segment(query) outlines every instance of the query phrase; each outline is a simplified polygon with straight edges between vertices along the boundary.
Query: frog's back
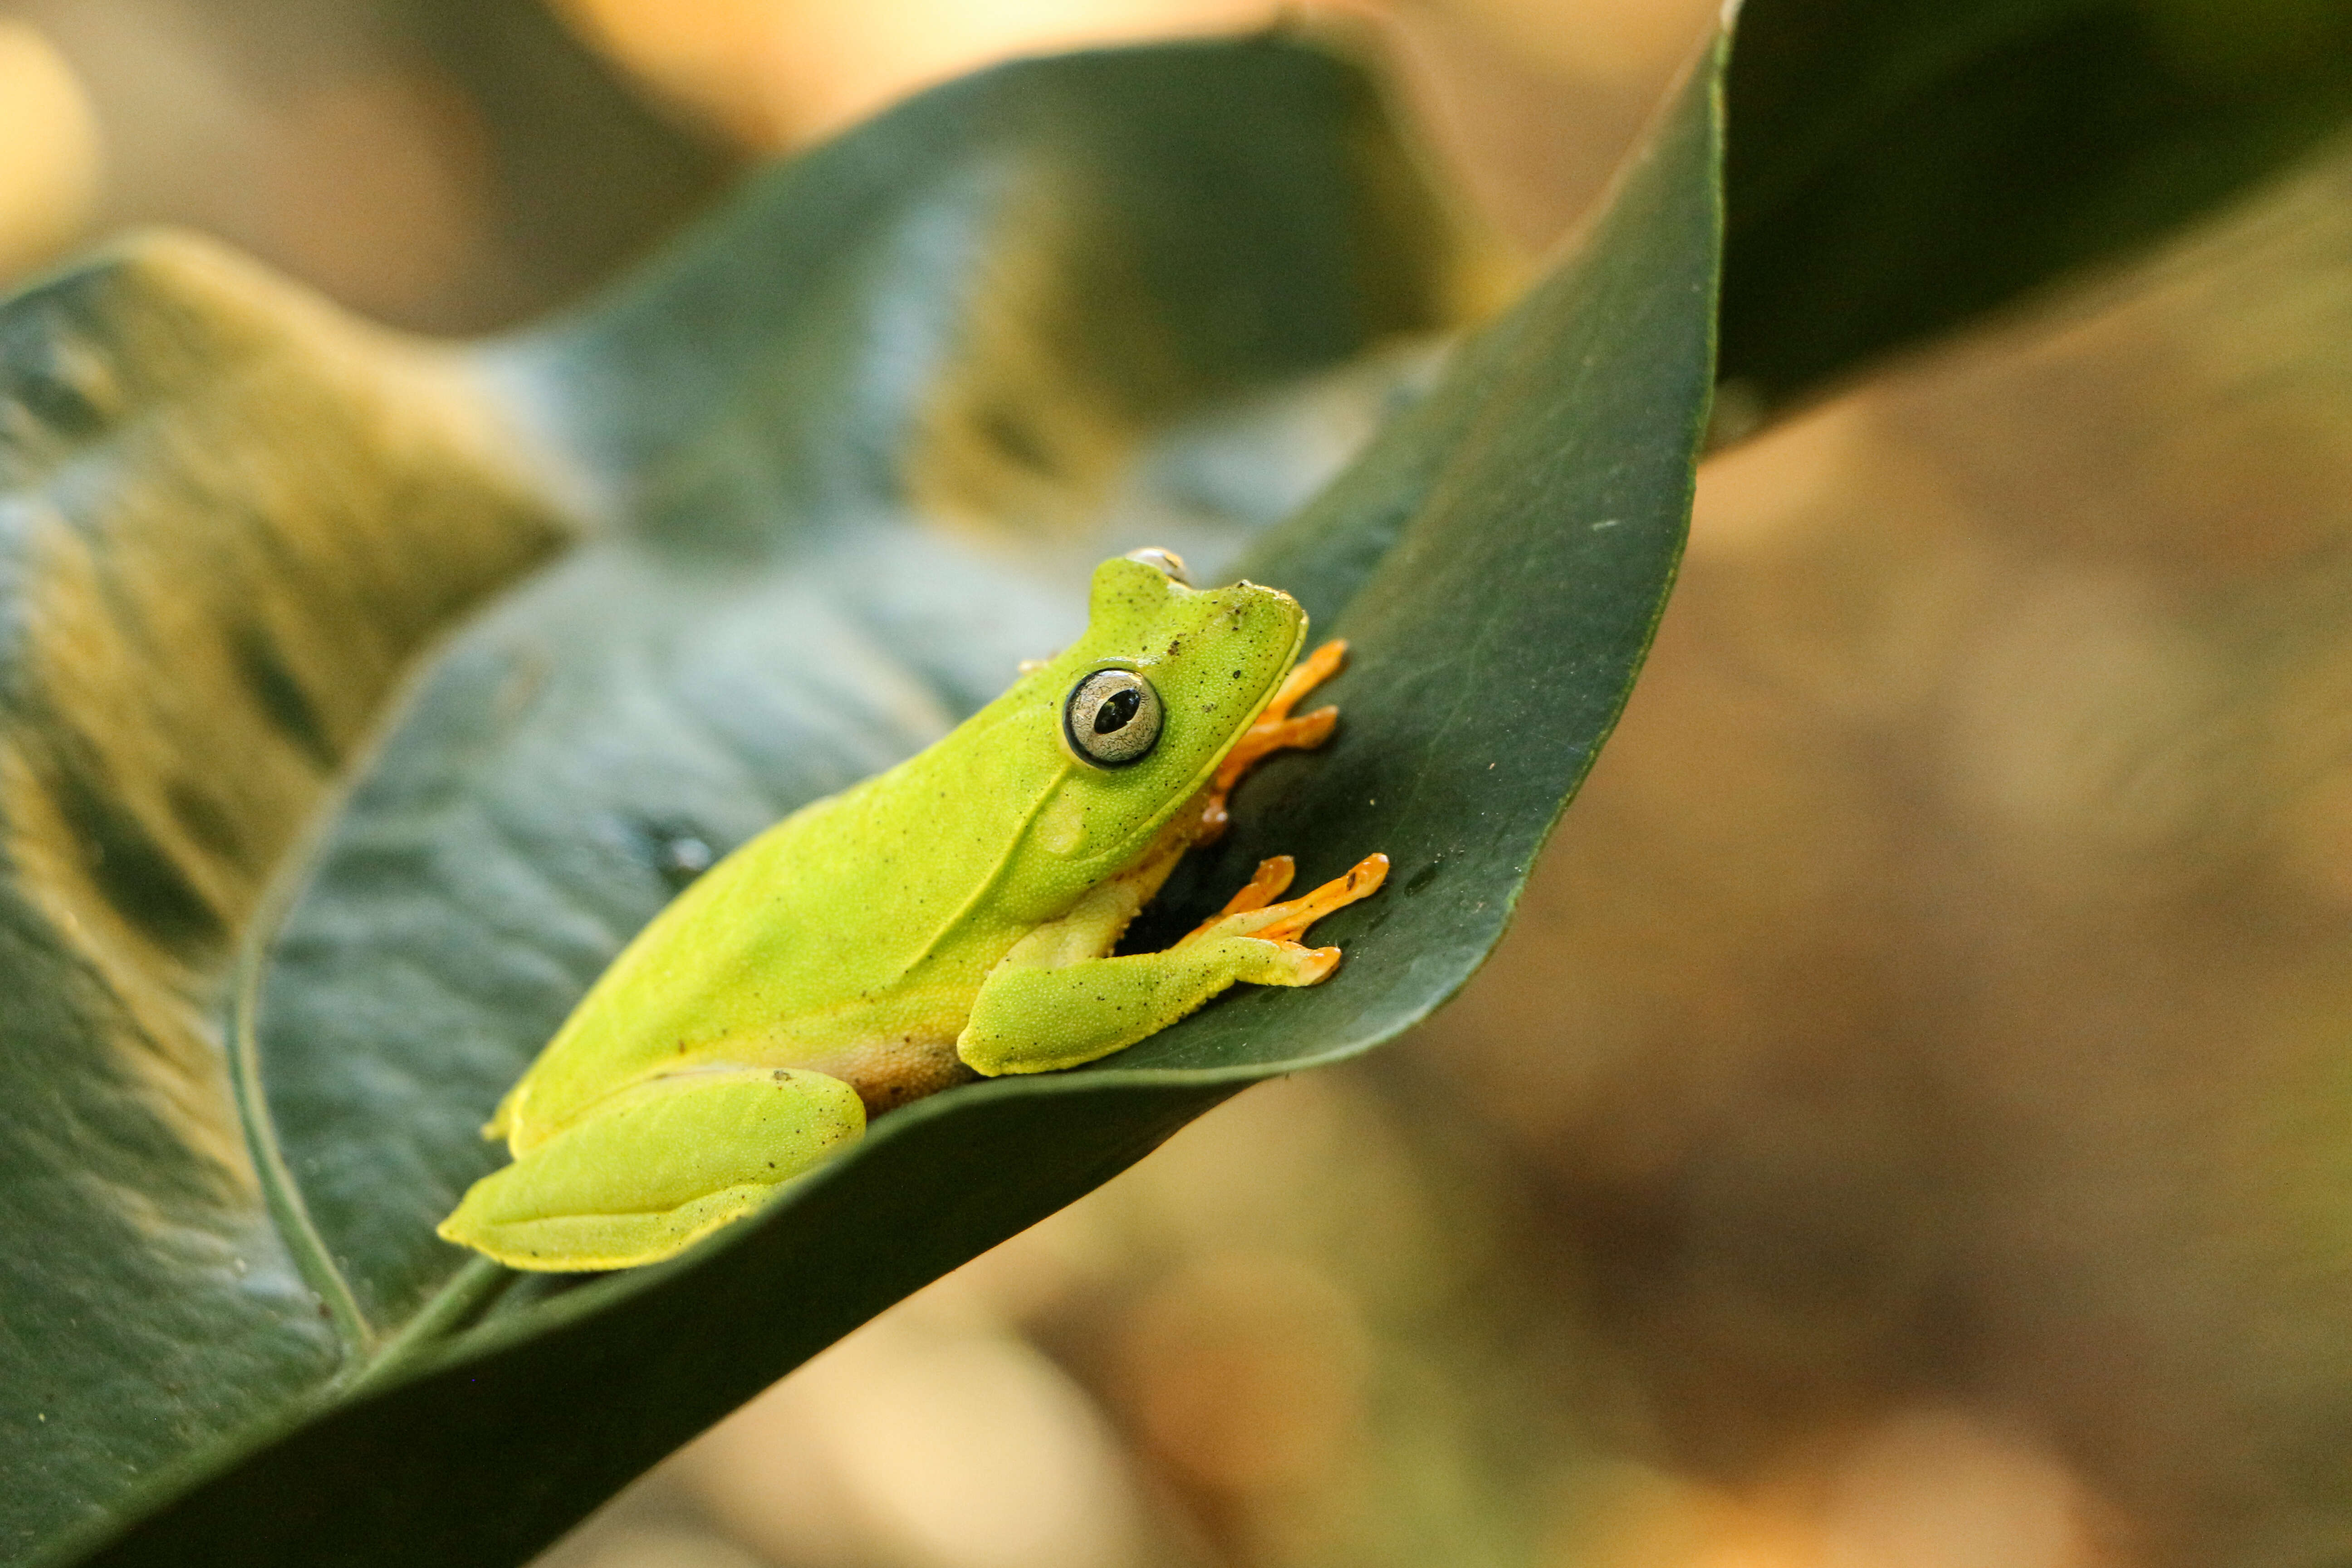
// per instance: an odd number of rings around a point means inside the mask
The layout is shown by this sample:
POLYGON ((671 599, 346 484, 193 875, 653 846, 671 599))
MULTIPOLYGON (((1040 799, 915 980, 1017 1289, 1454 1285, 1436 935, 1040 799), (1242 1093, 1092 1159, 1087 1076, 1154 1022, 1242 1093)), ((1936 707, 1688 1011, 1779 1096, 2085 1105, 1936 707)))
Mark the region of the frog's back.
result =
POLYGON ((499 1130, 533 1141, 630 1081, 710 1063, 827 1068, 835 1058, 886 1037, 953 1041, 982 976, 1028 923, 988 897, 1061 765, 1051 749, 988 742, 930 752, 782 820, 722 860, 656 916, 589 992, 501 1109, 499 1130))

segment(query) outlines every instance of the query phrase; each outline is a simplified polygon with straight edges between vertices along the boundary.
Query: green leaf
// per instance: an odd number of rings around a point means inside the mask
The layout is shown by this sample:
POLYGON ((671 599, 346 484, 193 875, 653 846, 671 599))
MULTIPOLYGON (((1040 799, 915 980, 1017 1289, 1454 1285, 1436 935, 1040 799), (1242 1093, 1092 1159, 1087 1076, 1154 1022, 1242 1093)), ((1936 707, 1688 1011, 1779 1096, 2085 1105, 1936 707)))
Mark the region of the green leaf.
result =
POLYGON ((1731 110, 1721 355, 1723 375, 1763 408, 1799 398, 1871 359, 1965 322, 2053 279, 2157 238, 2306 151, 2352 112, 2352 0, 1752 0, 1744 9, 1727 89, 1731 110))
POLYGON ((0 1283, 0 1423, 30 1479, 0 1497, 10 1555, 96 1562, 515 1562, 694 1432, 879 1309, 1092 1187, 1237 1087, 1391 1037, 1457 987, 1497 936, 1530 858, 1622 702, 1673 572, 1710 373, 1717 145, 1713 72, 1701 75, 1587 251, 1467 353, 1347 481, 1236 562, 1235 551, 1304 500, 1426 361, 1369 352, 1446 323, 1444 234, 1360 77, 1318 53, 1265 41, 1075 58, 1003 69, 940 91, 767 178, 621 292, 572 321, 458 353, 359 329, 193 241, 151 241, 46 286, 0 315, 7 375, 1 992, 28 1000, 0 1061, 14 1246, 0 1283), (1091 561, 1150 538, 1290 586, 1358 648, 1341 741, 1252 782, 1232 845, 1184 895, 1197 903, 1276 837, 1315 872, 1387 847, 1401 873, 1381 904, 1336 922, 1351 964, 1297 1010, 1239 996, 1099 1070, 975 1086, 909 1108, 760 1219, 665 1268, 514 1287, 452 1343, 497 1274, 432 1237, 429 1226, 495 1157, 478 1124, 586 983, 703 856, 930 741, 1078 624, 1091 561))

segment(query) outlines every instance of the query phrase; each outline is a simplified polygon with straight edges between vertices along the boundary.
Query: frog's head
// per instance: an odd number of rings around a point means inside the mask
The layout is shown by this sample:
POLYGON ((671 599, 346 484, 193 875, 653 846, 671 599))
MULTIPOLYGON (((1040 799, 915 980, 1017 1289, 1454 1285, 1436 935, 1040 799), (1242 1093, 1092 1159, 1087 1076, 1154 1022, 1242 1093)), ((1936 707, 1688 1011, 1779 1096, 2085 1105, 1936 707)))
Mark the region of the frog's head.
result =
POLYGON ((1200 789, 1274 693, 1301 651, 1307 630, 1307 614, 1289 595, 1247 583, 1198 592, 1186 584, 1177 558, 1156 549, 1106 562, 1094 573, 1087 632, 1051 663, 1062 746, 1072 764, 1037 820, 1035 842, 1055 857, 1084 860, 1131 858, 1175 809, 1200 789))

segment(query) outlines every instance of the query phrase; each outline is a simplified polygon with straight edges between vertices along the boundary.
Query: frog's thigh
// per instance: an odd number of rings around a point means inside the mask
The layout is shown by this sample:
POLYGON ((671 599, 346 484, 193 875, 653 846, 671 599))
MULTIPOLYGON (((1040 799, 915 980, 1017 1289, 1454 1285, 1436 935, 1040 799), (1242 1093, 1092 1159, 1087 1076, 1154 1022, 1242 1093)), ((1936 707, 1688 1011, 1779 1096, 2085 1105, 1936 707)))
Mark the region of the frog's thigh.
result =
POLYGON ((745 1068, 678 1074, 634 1088, 474 1185, 438 1232, 515 1268, 554 1271, 608 1269, 659 1261, 764 1204, 782 1184, 820 1163, 863 1134, 864 1109, 855 1090, 838 1079, 803 1069, 745 1068))
POLYGON ((979 990, 969 1023, 958 1041, 958 1053, 968 1065, 989 1076, 1055 1070, 1087 1063, 1134 1044, 1182 1018, 1236 982, 1280 985, 1312 984, 1328 972, 1337 953, 1318 953, 1291 943, 1243 937, 1195 942, 1163 952, 1091 960, 1055 968, 1000 965, 979 990))

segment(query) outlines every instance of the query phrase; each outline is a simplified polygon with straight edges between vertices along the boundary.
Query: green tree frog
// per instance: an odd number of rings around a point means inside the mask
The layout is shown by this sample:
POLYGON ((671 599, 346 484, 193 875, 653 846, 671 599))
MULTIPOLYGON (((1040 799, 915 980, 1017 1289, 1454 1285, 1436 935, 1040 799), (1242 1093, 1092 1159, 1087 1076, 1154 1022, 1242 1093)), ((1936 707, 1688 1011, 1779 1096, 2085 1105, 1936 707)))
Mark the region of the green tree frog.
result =
POLYGON ((1337 710, 1292 714, 1297 700, 1338 668, 1345 646, 1329 643, 1301 662, 1307 617, 1287 594, 1249 584, 1196 592, 1169 552, 1141 551, 1096 569, 1087 633, 929 749, 882 774, 800 810, 751 839, 689 886, 626 946, 499 1105, 484 1135, 508 1141, 514 1162, 473 1184, 438 1233, 519 1269, 602 1270, 658 1262, 761 1206, 784 1184, 859 1139, 869 1117, 971 1077, 1067 1069, 1114 1053, 1174 1023, 1236 983, 1307 986, 1330 975, 1341 954, 1298 941, 1315 921, 1378 889, 1388 862, 1379 854, 1301 898, 1279 902, 1294 874, 1289 857, 1268 858, 1221 912, 1163 952, 1113 956, 1118 938, 1187 850, 1224 828, 1226 796, 1247 768, 1274 750, 1321 744, 1337 710))

